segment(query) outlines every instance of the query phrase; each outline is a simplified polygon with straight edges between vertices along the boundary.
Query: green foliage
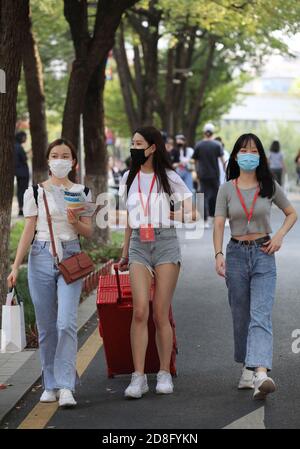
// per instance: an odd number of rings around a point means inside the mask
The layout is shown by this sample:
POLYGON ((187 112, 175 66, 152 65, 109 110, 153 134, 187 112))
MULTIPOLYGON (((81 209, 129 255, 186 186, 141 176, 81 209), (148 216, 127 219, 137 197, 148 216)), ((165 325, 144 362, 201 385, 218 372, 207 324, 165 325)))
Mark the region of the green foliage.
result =
POLYGON ((17 283, 17 290, 23 300, 24 304, 24 309, 25 321, 26 331, 28 332, 34 328, 36 320, 35 317, 35 313, 34 308, 29 291, 28 283, 27 278, 27 267, 21 267, 19 271, 17 283))
MULTIPOLYGON (((31 0, 31 12, 33 27, 33 32, 37 42, 38 48, 43 66, 43 73, 48 123, 56 125, 61 122, 66 95, 70 68, 74 56, 74 52, 68 24, 65 19, 63 13, 63 2, 60 0, 45 0, 41 2, 37 0, 31 0), (53 112, 49 118, 49 111, 53 112)), ((18 95, 17 112, 19 117, 28 111, 24 75, 23 73, 18 88, 18 95)))
POLYGON ((86 247, 90 256, 95 264, 104 263, 109 260, 113 258, 116 262, 121 256, 122 248, 123 240, 124 242, 124 237, 123 233, 115 232, 111 232, 111 241, 106 245, 101 246, 87 242, 87 247, 84 241, 82 245, 83 251, 86 247))
MULTIPOLYGON (((127 46, 140 45, 141 53, 151 33, 151 20, 157 20, 157 14, 153 14, 155 9, 161 12, 161 19, 159 24, 158 79, 158 92, 162 104, 165 100, 167 63, 167 50, 171 48, 175 49, 188 48, 191 38, 196 30, 196 37, 191 66, 186 71, 193 74, 187 78, 187 89, 185 93, 184 122, 180 125, 183 129, 187 127, 192 109, 198 105, 192 102, 197 97, 205 69, 209 44, 212 39, 217 44, 214 54, 213 69, 206 86, 203 101, 201 99, 198 132, 204 122, 209 119, 214 121, 220 118, 233 104, 242 85, 248 81, 247 72, 250 68, 259 68, 263 65, 265 56, 277 50, 282 53, 287 53, 287 47, 278 37, 278 29, 285 34, 291 34, 299 30, 300 14, 300 4, 298 0, 285 3, 280 0, 254 0, 250 1, 238 0, 234 2, 230 0, 177 0, 175 8, 173 0, 145 0, 135 5, 132 9, 135 18, 142 22, 148 22, 141 31, 136 27, 131 28, 125 20, 125 38, 127 46)), ((184 51, 178 54, 175 63, 175 68, 186 68, 184 51)), ((154 119, 156 125, 161 126, 160 116, 162 108, 157 107, 154 119)), ((183 111, 177 111, 180 123, 183 111)), ((143 60, 142 61, 144 72, 147 71, 143 60)))
POLYGON ((106 81, 104 95, 105 122, 107 127, 114 130, 118 135, 125 137, 130 137, 130 131, 126 114, 119 80, 118 76, 116 72, 114 72, 112 80, 106 81))
MULTIPOLYGON (((19 220, 21 221, 16 222, 11 229, 10 238, 10 246, 9 244, 10 252, 10 260, 12 264, 14 261, 17 249, 23 230, 24 230, 25 222, 24 220, 19 220)), ((27 260, 27 256, 25 256, 25 263, 27 260)))

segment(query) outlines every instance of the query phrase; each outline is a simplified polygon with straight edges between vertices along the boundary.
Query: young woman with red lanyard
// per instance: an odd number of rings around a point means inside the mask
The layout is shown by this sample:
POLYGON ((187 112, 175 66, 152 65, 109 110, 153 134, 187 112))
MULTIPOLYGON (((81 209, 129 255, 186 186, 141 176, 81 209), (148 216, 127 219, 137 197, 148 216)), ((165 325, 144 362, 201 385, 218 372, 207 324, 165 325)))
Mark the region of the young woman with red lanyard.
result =
POLYGON ((153 276, 155 276, 155 292, 153 302, 154 321, 156 326, 156 341, 160 362, 160 370, 157 376, 156 393, 163 394, 172 393, 174 388, 170 371, 170 363, 173 340, 172 331, 169 319, 169 310, 179 274, 181 261, 181 253, 174 220, 190 221, 195 219, 197 213, 192 210, 192 194, 180 177, 172 168, 160 131, 152 127, 144 127, 136 130, 133 135, 131 153, 132 162, 130 171, 125 172, 120 184, 119 195, 124 202, 128 213, 128 225, 125 231, 125 238, 120 266, 120 270, 124 271, 129 268, 133 299, 133 316, 131 328, 131 345, 135 371, 132 375, 131 382, 125 392, 125 397, 134 398, 139 398, 149 390, 144 370, 145 358, 148 341, 148 325, 150 290, 153 276), (175 212, 170 209, 170 199, 181 203, 187 216, 182 219, 182 211, 175 212))
POLYGON ((297 215, 281 187, 273 178, 269 169, 263 145, 255 134, 244 134, 237 139, 230 157, 227 169, 227 182, 220 187, 218 194, 215 214, 214 235, 214 243, 217 273, 221 276, 225 277, 233 320, 235 356, 235 361, 243 364, 242 374, 238 385, 239 389, 254 388, 253 399, 265 399, 267 394, 275 391, 275 382, 267 375, 272 367, 273 344, 272 323, 272 310, 275 296, 276 270, 274 253, 280 249, 285 236, 297 220, 297 215), (272 201, 278 206, 286 216, 284 223, 278 231, 271 238, 270 215, 272 201), (226 249, 226 264, 222 250, 225 219, 229 218, 232 237, 226 249))

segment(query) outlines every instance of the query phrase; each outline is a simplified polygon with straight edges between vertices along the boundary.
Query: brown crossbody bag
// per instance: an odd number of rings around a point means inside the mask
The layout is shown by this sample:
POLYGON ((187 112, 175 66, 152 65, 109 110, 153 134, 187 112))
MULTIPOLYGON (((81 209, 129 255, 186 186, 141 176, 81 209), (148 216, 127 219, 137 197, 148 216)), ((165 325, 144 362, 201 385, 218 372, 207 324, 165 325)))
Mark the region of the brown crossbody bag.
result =
MULTIPOLYGON (((54 239, 51 215, 50 215, 48 203, 45 192, 43 188, 43 197, 47 216, 47 220, 49 228, 51 243, 52 243, 53 253, 58 268, 64 279, 67 284, 69 284, 83 278, 89 274, 94 270, 94 265, 92 260, 85 252, 81 252, 59 262, 55 244, 54 239)), ((41 184, 42 187, 44 186, 41 184)))

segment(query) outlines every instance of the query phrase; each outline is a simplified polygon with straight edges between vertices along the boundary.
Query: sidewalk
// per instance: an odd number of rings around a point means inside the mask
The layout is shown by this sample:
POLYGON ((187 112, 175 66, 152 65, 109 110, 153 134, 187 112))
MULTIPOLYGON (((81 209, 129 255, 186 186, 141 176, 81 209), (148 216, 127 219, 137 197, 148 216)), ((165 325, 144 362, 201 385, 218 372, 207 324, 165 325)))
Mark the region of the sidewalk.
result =
MULTIPOLYGON (((0 424, 4 418, 13 408, 17 403, 31 388, 41 375, 41 371, 39 355, 39 350, 26 350, 16 353, 0 353, 0 384, 4 384, 8 387, 0 391, 0 424)), ((86 298, 79 308, 78 319, 78 332, 94 314, 96 310, 96 291, 86 298)))

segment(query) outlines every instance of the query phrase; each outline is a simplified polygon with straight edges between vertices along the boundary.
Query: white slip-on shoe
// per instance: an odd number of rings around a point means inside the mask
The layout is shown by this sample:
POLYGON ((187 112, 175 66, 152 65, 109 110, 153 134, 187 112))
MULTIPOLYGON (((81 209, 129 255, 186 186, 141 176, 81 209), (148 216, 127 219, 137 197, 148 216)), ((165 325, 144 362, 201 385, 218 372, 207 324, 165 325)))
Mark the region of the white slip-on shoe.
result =
POLYGON ((74 398, 73 395, 72 391, 69 389, 60 389, 59 394, 59 406, 62 407, 74 407, 78 404, 77 403, 74 398))
POLYGON ((267 396, 268 394, 272 393, 276 390, 276 386, 275 383, 272 378, 268 377, 267 374, 258 376, 255 373, 254 379, 254 383, 255 391, 254 389, 253 399, 258 400, 264 400, 267 396))
POLYGON ((57 400, 57 395, 55 390, 44 390, 44 391, 40 398, 40 402, 47 403, 56 402, 57 400))
POLYGON ((254 387, 254 372, 251 370, 249 370, 245 367, 243 367, 241 376, 239 381, 238 388, 239 389, 253 389, 254 387))
POLYGON ((162 370, 158 372, 157 377, 156 393, 159 394, 169 394, 173 393, 174 389, 174 386, 172 381, 172 377, 170 373, 162 370))
POLYGON ((124 395, 128 398, 133 398, 137 399, 142 397, 142 395, 148 392, 149 388, 147 382, 147 377, 145 374, 141 374, 137 372, 133 372, 135 373, 132 373, 131 381, 129 385, 126 389, 124 395))

